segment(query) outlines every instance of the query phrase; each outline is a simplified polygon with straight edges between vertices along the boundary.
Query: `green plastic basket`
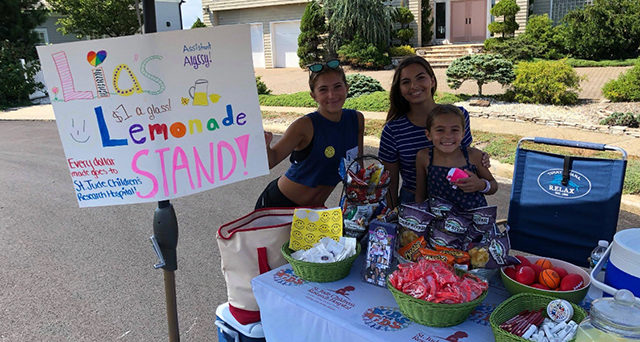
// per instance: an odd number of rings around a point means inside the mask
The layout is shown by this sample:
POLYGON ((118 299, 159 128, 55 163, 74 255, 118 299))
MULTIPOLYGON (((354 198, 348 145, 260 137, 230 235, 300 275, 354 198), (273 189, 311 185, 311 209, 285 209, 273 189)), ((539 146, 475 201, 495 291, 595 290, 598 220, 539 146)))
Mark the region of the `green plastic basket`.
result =
POLYGON ((434 303, 424 300, 415 298, 398 290, 387 280, 387 286, 393 295, 403 315, 412 321, 424 325, 434 327, 447 327, 457 325, 465 321, 474 309, 478 305, 484 300, 487 295, 487 289, 476 299, 470 302, 457 304, 434 303))
POLYGON ((361 247, 359 243, 356 243, 356 254, 341 261, 329 263, 315 263, 297 260, 290 255, 294 252, 289 247, 289 240, 282 246, 281 251, 284 257, 291 265, 296 275, 305 280, 315 282, 333 282, 344 278, 349 275, 353 263, 361 251, 361 247))
MULTIPOLYGON (((529 293, 520 293, 509 298, 500 304, 490 315, 490 323, 496 342, 527 342, 529 341, 516 335, 509 333, 498 326, 525 310, 538 310, 547 306, 551 301, 557 299, 553 297, 544 295, 529 293)), ((579 323, 586 318, 587 314, 582 308, 571 302, 574 310, 573 322, 579 323)), ((546 309, 542 311, 546 317, 546 309)), ((575 338, 571 340, 569 341, 575 341, 575 338)))

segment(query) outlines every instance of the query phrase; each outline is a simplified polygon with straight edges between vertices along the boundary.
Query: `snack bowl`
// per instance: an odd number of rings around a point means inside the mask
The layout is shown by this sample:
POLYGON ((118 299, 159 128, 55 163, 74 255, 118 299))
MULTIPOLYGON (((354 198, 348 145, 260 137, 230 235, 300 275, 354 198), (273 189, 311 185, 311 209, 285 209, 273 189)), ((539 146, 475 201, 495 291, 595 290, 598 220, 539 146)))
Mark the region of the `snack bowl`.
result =
MULTIPOLYGON (((500 325, 525 310, 536 310, 543 309, 543 314, 546 318, 546 308, 549 303, 556 298, 550 296, 532 293, 520 293, 509 298, 504 301, 495 308, 491 314, 489 320, 496 342, 523 342, 530 341, 523 338, 503 330, 500 325)), ((574 310, 572 320, 579 324, 583 320, 587 317, 587 313, 577 304, 571 303, 574 310)), ((574 338, 569 341, 575 341, 575 336, 574 338)))
POLYGON ((547 259, 555 266, 562 267, 569 273, 574 273, 579 275, 583 278, 584 285, 582 288, 575 290, 568 291, 550 290, 539 289, 531 286, 520 283, 506 275, 504 271, 506 267, 502 267, 500 270, 500 276, 505 287, 510 293, 512 295, 523 293, 530 293, 549 296, 556 298, 564 299, 577 304, 581 302, 587 294, 590 284, 590 276, 584 269, 568 262, 557 259, 538 256, 525 256, 531 263, 535 263, 539 259, 547 259))
POLYGON ((295 274, 305 280, 315 282, 333 282, 344 278, 349 275, 353 263, 360 253, 361 251, 361 247, 360 243, 356 243, 356 254, 343 260, 329 263, 318 263, 296 260, 291 255, 294 251, 289 248, 289 240, 282 245, 281 251, 283 256, 291 265, 295 274))
POLYGON ((454 326, 464 322, 475 308, 484 300, 488 293, 488 289, 483 292, 479 297, 470 302, 455 304, 435 303, 413 297, 397 289, 387 279, 387 287, 391 292, 399 307, 403 315, 412 321, 426 326, 437 327, 445 327, 454 326))

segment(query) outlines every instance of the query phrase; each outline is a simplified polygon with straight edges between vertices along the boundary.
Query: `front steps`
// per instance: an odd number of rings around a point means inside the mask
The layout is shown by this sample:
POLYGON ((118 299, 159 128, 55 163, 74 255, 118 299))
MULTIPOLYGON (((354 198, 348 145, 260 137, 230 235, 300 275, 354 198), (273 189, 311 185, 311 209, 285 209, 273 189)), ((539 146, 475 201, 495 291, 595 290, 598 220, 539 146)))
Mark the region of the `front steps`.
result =
POLYGON ((476 54, 483 50, 483 43, 476 43, 474 44, 455 44, 437 45, 415 48, 417 55, 425 58, 433 68, 440 67, 445 68, 449 66, 453 60, 466 55, 476 54))

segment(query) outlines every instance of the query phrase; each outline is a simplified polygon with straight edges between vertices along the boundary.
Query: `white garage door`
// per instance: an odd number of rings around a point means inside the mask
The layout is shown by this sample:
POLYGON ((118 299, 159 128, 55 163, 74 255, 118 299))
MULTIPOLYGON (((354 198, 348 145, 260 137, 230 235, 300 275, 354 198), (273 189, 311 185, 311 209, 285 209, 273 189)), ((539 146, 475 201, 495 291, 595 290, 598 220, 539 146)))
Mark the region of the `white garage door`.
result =
POLYGON ((273 47, 274 67, 298 67, 299 60, 297 55, 298 41, 298 37, 300 33, 300 21, 292 21, 288 22, 273 23, 272 30, 273 47))
POLYGON ((254 68, 264 68, 265 66, 264 52, 263 29, 263 23, 257 24, 251 24, 251 35, 252 55, 254 68))

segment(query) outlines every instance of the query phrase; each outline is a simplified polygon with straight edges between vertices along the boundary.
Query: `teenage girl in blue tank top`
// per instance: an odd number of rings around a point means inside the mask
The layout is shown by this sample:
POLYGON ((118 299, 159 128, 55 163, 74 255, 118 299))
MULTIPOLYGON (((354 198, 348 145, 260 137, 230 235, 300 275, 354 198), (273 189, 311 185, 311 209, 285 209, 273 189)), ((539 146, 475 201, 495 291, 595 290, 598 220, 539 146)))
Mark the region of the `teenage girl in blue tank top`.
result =
POLYGON ((461 145, 463 137, 465 124, 464 115, 458 107, 451 105, 437 105, 427 116, 425 133, 428 139, 433 143, 433 147, 423 149, 418 152, 416 158, 416 184, 415 201, 422 202, 429 196, 437 196, 445 199, 455 204, 462 209, 470 209, 488 205, 484 195, 494 194, 498 189, 498 185, 488 168, 482 165, 482 152, 477 149, 468 149, 461 145), (459 168, 465 171, 469 177, 461 179, 455 182, 456 189, 446 178, 447 174, 451 168, 459 168))
POLYGON ((338 172, 339 162, 346 157, 353 159, 362 154, 364 126, 364 117, 362 113, 342 108, 346 99, 348 89, 345 75, 337 60, 331 60, 324 64, 318 63, 309 66, 309 84, 312 98, 318 103, 318 110, 294 121, 287 129, 279 141, 271 145, 273 137, 272 132, 264 132, 270 169, 274 167, 290 155, 291 166, 285 174, 271 182, 258 198, 255 208, 280 207, 325 206, 325 202, 341 179, 338 172))

